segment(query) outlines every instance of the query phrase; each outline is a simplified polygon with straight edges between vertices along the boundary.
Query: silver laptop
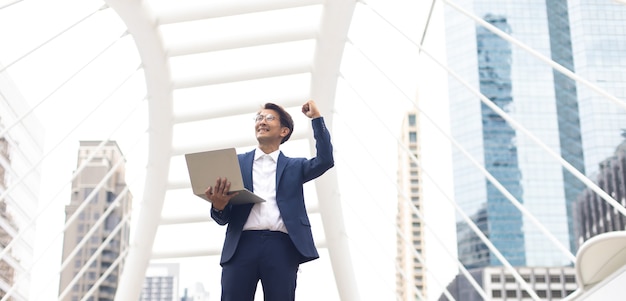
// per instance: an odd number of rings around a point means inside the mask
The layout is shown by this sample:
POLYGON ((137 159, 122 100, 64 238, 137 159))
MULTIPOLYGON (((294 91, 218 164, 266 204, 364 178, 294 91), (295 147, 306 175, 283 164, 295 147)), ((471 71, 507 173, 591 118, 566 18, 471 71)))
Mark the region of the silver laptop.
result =
POLYGON ((208 199, 205 194, 205 190, 210 186, 214 186, 217 178, 226 178, 231 184, 229 193, 239 192, 237 196, 233 197, 230 201, 231 204, 239 204, 264 202, 265 200, 245 188, 244 186, 238 159, 235 148, 223 149, 185 154, 186 161, 192 188, 194 194, 208 201, 208 199))

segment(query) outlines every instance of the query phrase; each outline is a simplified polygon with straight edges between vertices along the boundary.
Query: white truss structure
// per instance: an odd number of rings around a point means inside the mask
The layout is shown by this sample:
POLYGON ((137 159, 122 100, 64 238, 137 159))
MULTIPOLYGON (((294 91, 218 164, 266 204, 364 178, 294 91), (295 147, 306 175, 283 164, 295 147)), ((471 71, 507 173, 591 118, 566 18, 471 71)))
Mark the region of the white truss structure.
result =
MULTIPOLYGON (((334 1, 325 4, 321 1, 247 1, 207 2, 200 5, 153 12, 145 1, 106 1, 117 12, 128 27, 129 33, 134 37, 142 62, 149 94, 149 115, 151 124, 148 165, 144 195, 146 199, 154 201, 143 207, 139 216, 137 241, 133 243, 127 258, 127 267, 122 276, 116 300, 128 300, 137 299, 141 291, 143 276, 150 260, 153 243, 160 220, 166 189, 170 186, 167 176, 171 154, 180 155, 194 150, 173 144, 173 127, 176 122, 188 121, 191 117, 173 113, 173 89, 249 80, 307 72, 311 73, 310 95, 324 108, 332 108, 342 55, 352 14, 356 3, 352 1, 334 1), (175 44, 168 41, 160 34, 160 26, 237 15, 295 8, 323 4, 322 13, 317 35, 312 35, 310 30, 297 30, 285 28, 288 33, 269 33, 265 36, 241 36, 205 43, 205 37, 197 35, 183 43, 175 44), (169 59, 178 55, 195 55, 211 51, 249 47, 257 47, 277 43, 285 43, 316 38, 316 48, 313 57, 304 58, 303 65, 287 66, 273 66, 269 68, 224 72, 228 75, 218 74, 208 75, 204 74, 176 77, 171 72, 169 59)), ((349 251, 344 233, 341 208, 339 204, 335 172, 331 171, 324 178, 317 182, 320 199, 320 210, 323 216, 326 238, 339 286, 341 298, 345 300, 358 300, 349 251)), ((239 108, 231 108, 229 114, 236 115, 254 111, 254 105, 250 104, 239 108)), ((214 117, 211 107, 207 107, 204 117, 196 113, 195 120, 214 117)), ((220 142, 238 147, 244 146, 238 140, 220 142)), ((324 116, 331 116, 330 111, 326 109, 324 116)), ((289 103, 285 106, 295 106, 299 103, 289 103)), ((327 122, 332 126, 332 118, 327 118, 327 122)), ((228 115, 224 112, 220 117, 228 115)))
MULTIPOLYGON (((255 145, 253 136, 241 129, 262 103, 270 101, 286 106, 296 120, 296 128, 287 149, 314 153, 305 119, 297 115, 300 104, 311 98, 317 102, 335 139, 337 166, 315 181, 308 192, 315 201, 307 205, 311 215, 317 215, 324 232, 315 236, 318 248, 327 250, 338 299, 343 300, 367 300, 373 288, 359 282, 364 271, 382 287, 387 296, 395 296, 394 270, 376 270, 394 264, 393 257, 376 257, 376 251, 387 252, 395 233, 393 209, 380 200, 396 199, 398 194, 394 171, 382 166, 389 154, 396 156, 395 144, 402 151, 409 152, 398 137, 397 112, 409 107, 420 109, 448 146, 456 143, 447 133, 445 122, 438 123, 437 117, 441 112, 415 101, 418 81, 444 79, 453 72, 446 68, 443 55, 426 43, 431 37, 427 34, 442 16, 441 7, 446 5, 465 14, 481 26, 490 26, 452 1, 416 4, 411 1, 398 1, 397 5, 381 1, 319 0, 232 0, 228 1, 184 0, 123 0, 83 1, 68 0, 46 2, 55 12, 34 17, 26 22, 61 23, 54 32, 11 53, 0 53, 8 58, 0 68, 0 73, 9 73, 58 42, 82 49, 80 42, 87 38, 97 49, 81 57, 76 53, 76 66, 50 55, 30 69, 33 83, 42 69, 51 70, 47 75, 53 87, 36 86, 46 92, 28 91, 36 97, 31 110, 0 128, 0 137, 16 138, 13 129, 24 128, 22 120, 38 109, 44 117, 49 109, 63 105, 64 90, 72 81, 76 81, 105 56, 117 56, 120 66, 115 76, 97 78, 95 85, 108 92, 87 92, 82 96, 91 106, 78 114, 80 101, 73 101, 61 117, 76 121, 70 126, 52 134, 52 143, 40 158, 32 160, 32 170, 39 172, 42 163, 92 122, 100 122, 104 132, 97 139, 114 140, 123 133, 135 130, 129 123, 143 116, 143 128, 126 141, 131 158, 145 161, 145 169, 129 178, 141 188, 139 205, 132 221, 133 235, 129 251, 115 261, 126 260, 116 296, 117 301, 138 300, 146 270, 151 261, 218 256, 220 252, 218 245, 178 246, 173 241, 170 248, 159 248, 159 232, 168 227, 193 228, 191 236, 202 240, 207 227, 216 228, 205 211, 173 212, 183 193, 189 194, 189 182, 181 174, 184 153, 227 147, 248 148, 255 145), (126 86, 141 87, 140 92, 127 92, 116 101, 115 116, 96 117, 126 86), (355 232, 368 234, 368 244, 354 248, 355 232), (88 26, 90 34, 65 40, 76 28, 88 26), (393 36, 397 47, 378 51, 372 50, 393 36), (346 220, 349 216, 363 219, 354 232, 346 220), (54 14, 65 10, 77 10, 68 21, 54 14), (136 53, 116 52, 118 47, 129 44, 136 53), (391 230, 380 236, 371 230, 389 225, 391 230), (363 154, 369 164, 353 159, 355 153, 363 154), (434 68, 430 74, 418 74, 419 68, 434 68), (366 79, 359 79, 360 73, 377 74, 366 79), (103 30, 102 24, 115 24, 103 30), (401 62, 388 61, 397 56, 401 62), (370 87, 375 82, 380 90, 370 87)), ((548 233, 546 242, 556 244, 563 256, 577 265, 579 289, 568 300, 601 300, 602 296, 614 294, 626 274, 626 248, 623 233, 608 235, 591 241, 574 256, 548 233), (608 250, 614 255, 609 258, 597 258, 608 250)), ((458 271, 469 274, 445 243, 441 243, 447 266, 425 266, 431 285, 451 298, 445 290, 446 282, 458 271), (438 269, 449 271, 447 276, 436 275, 438 269)), ((61 187, 55 188, 52 198, 44 198, 23 231, 42 223, 42 218, 60 199, 67 198, 66 189, 83 166, 79 166, 61 187)), ((3 247, 0 256, 22 273, 16 283, 28 283, 41 257, 20 263, 10 255, 14 242, 3 247)), ((449 183, 438 183, 436 154, 422 167, 440 191, 435 197, 442 203, 449 201, 448 211, 460 210, 446 193, 449 183)), ((13 192, 24 188, 28 175, 17 175, 11 186, 2 190, 0 199, 13 197, 13 192)), ((44 5, 32 0, 0 1, 0 13, 7 13, 21 5, 44 5)), ((0 288, 9 292, 1 301, 12 295, 17 300, 25 300, 23 287, 0 282, 0 288)), ((588 82, 547 58, 539 58, 546 64, 580 82, 588 82)), ((437 239, 446 239, 434 216, 429 226, 437 239)), ((513 118, 493 109, 520 131, 534 137, 513 118)), ((503 39, 532 54, 534 50, 503 33, 503 39)), ((591 180, 580 174, 575 175, 598 194, 603 193, 591 180)), ((625 102, 590 85, 590 89, 623 106, 625 102)), ((513 273, 532 298, 539 299, 518 273, 513 273)), ((21 231, 13 229, 11 235, 17 244, 26 242, 21 231)), ((603 198, 622 213, 618 202, 604 192, 603 198)), ((477 233, 497 256, 498 251, 487 238, 477 233)), ((542 227, 522 205, 517 203, 519 210, 542 227)), ((555 155, 564 168, 576 173, 569 163, 555 155)), ((31 288, 30 298, 37 300, 40 287, 31 288)), ((422 84, 419 88, 422 94, 437 88, 422 84)), ((19 21, 14 21, 17 29, 26 30, 19 21)), ((43 253, 56 247, 50 242, 43 253)), ((44 286, 59 285, 52 280, 44 286)), ((477 291, 483 291, 476 283, 472 283, 477 291)), ((468 217, 468 224, 479 231, 468 217)))

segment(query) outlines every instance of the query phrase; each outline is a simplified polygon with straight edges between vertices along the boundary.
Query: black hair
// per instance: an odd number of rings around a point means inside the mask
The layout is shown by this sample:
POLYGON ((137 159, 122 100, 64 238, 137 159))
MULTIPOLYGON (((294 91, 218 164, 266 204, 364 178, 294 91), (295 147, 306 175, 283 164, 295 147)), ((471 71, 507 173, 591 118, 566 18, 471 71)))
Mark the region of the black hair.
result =
POLYGON ((276 111, 279 115, 280 122, 281 126, 287 127, 289 129, 289 133, 281 140, 281 144, 285 142, 289 139, 293 132, 294 127, 294 123, 292 118, 290 114, 282 107, 276 104, 272 103, 266 103, 263 108, 263 109, 272 110, 276 111))

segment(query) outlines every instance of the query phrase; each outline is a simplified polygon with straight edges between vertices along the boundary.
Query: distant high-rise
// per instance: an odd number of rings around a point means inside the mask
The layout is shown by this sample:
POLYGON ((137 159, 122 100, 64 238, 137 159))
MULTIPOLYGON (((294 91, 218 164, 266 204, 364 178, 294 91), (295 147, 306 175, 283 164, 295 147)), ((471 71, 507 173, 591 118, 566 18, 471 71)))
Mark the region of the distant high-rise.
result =
MULTIPOLYGON (((445 14, 448 67, 508 114, 579 171, 590 177, 598 172, 597 165, 614 151, 621 129, 626 128, 626 110, 583 85, 556 71, 524 50, 491 32, 451 7, 447 7, 445 14)), ((626 62, 623 58, 626 51, 626 6, 615 1, 567 0, 510 2, 490 0, 463 0, 455 2, 495 27, 621 99, 626 99, 626 62)), ((450 77, 449 87, 452 136, 481 166, 498 180, 500 184, 528 210, 565 246, 574 254, 577 247, 574 231, 572 206, 585 186, 521 131, 517 130, 454 78, 450 77)), ((453 157, 455 201, 513 266, 550 267, 569 265, 570 261, 500 192, 464 154, 454 149, 453 157)), ((464 220, 457 223, 458 256, 467 269, 502 265, 487 247, 467 226, 464 220)))
POLYGON ((407 154, 404 149, 399 150, 398 167, 398 185, 404 193, 398 197, 397 225, 400 232, 397 236, 397 266, 396 279, 398 296, 402 296, 402 300, 426 300, 427 295, 426 276, 424 268, 424 240, 423 221, 414 210, 418 211, 423 218, 423 205, 421 173, 417 161, 420 157, 419 128, 418 115, 417 111, 410 111, 405 117, 402 129, 402 141, 409 149, 412 154, 407 154))
POLYGON ((179 273, 179 264, 175 263, 162 263, 158 264, 152 263, 147 269, 141 294, 140 301, 178 301, 179 299, 178 295, 179 281, 180 278, 179 273))
MULTIPOLYGON (((515 300, 532 300, 528 292, 516 280, 509 270, 502 266, 479 268, 467 271, 483 289, 487 297, 484 299, 470 283, 465 276, 460 274, 448 285, 447 289, 456 300, 471 301, 479 301, 490 300, 494 301, 515 300)), ((577 289, 575 267, 519 267, 515 270, 525 281, 541 300, 560 300, 569 295, 577 289)), ((442 301, 448 301, 447 296, 442 296, 437 300, 442 301)))
MULTIPOLYGON (((0 281, 6 285, 6 288, 12 286, 15 272, 15 268, 8 262, 12 261, 2 258, 0 261, 0 281)), ((7 231, 3 228, 0 228, 0 247, 4 250, 14 237, 7 231)), ((11 215, 7 212, 6 203, 2 200, 0 203, 0 218, 5 222, 14 227, 11 215)), ((9 157, 7 140, 3 136, 0 140, 0 156, 8 162, 9 157)), ((6 169, 0 165, 0 185, 1 191, 5 191, 6 189, 5 179, 6 169)), ((0 296, 4 297, 7 290, 1 290, 0 296)), ((4 128, 0 123, 0 130, 4 128)))
POLYGON ((118 280, 124 263, 123 259, 129 243, 129 219, 132 197, 125 183, 124 158, 116 142, 108 142, 100 148, 101 141, 81 141, 78 153, 78 168, 86 164, 72 183, 72 194, 70 204, 66 206, 66 222, 72 220, 65 232, 62 258, 65 266, 61 273, 60 286, 60 296, 67 301, 78 300, 90 294, 90 300, 113 301, 118 284, 118 280))
POLYGON ((183 298, 181 298, 181 301, 207 301, 211 300, 210 297, 210 293, 206 291, 203 284, 199 282, 196 282, 194 286, 191 288, 185 289, 185 294, 183 298))
MULTIPOLYGON (((575 206, 575 222, 577 237, 577 241, 579 246, 589 239, 600 234, 613 231, 621 231, 626 230, 626 217, 603 199, 599 195, 588 187, 580 196, 575 206)), ((606 159, 600 163, 599 172, 595 180, 596 184, 604 191, 615 199, 621 206, 626 207, 626 130, 622 135, 625 139, 616 149, 614 155, 606 159)))
POLYGON ((44 129, 30 107, 6 72, 0 71, 0 249, 4 255, 0 259, 0 298, 4 298, 7 291, 12 290, 8 300, 28 300, 31 288, 31 277, 29 269, 34 263, 35 229, 30 226, 38 211, 39 196, 41 180, 41 167, 38 163, 43 156, 44 144, 44 129))

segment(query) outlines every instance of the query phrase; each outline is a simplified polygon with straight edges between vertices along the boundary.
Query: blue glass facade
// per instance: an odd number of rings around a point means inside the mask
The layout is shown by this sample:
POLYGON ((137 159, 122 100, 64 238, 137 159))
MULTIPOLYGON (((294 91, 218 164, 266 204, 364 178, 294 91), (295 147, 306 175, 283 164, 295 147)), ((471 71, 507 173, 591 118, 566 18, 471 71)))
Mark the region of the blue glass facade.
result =
MULTIPOLYGON (((516 199, 521 200, 522 193, 520 178, 515 131, 504 119, 485 104, 481 102, 481 108, 485 169, 497 179, 516 199)), ((479 87, 481 92, 494 104, 505 111, 509 111, 513 102, 512 89, 511 69, 512 53, 510 45, 500 37, 482 27, 477 27, 477 53, 479 73, 479 87)), ((521 214, 492 182, 485 180, 485 184, 487 188, 487 209, 485 222, 489 224, 482 227, 495 246, 513 265, 521 265, 525 264, 524 251, 524 241, 521 214)), ((510 29, 505 16, 488 15, 483 18, 491 24, 503 31, 509 33, 510 29)), ((495 257, 489 256, 487 265, 502 265, 495 257)))
MULTIPOLYGON (((621 141, 620 130, 626 127, 625 109, 619 106, 553 69, 524 50, 500 38, 449 6, 445 14, 448 67, 512 117, 575 168, 591 177, 597 169, 598 163, 608 156, 621 141)), ((626 6, 610 1, 538 1, 459 0, 455 2, 545 56, 602 87, 619 98, 626 96, 626 29, 626 6)), ((452 135, 468 154, 492 175, 565 246, 575 253, 576 248, 571 205, 584 188, 583 184, 526 135, 514 129, 453 77, 448 82, 452 135)), ((497 190, 462 152, 453 149, 455 199, 466 215, 472 219, 511 264, 518 266, 559 266, 571 264, 559 249, 555 246, 497 190)), ((482 242, 468 228, 463 220, 457 219, 458 258, 469 268, 500 264, 482 242)))
MULTIPOLYGON (((559 135, 560 155, 575 168, 582 173, 585 173, 580 126, 579 111, 577 100, 576 82, 554 69, 553 74, 559 135)), ((549 28, 551 59, 573 72, 574 68, 571 43, 571 35, 569 25, 569 16, 567 4, 567 0, 553 0, 547 6, 547 15, 549 22, 549 28)), ((568 219, 569 239, 570 250, 576 250, 577 246, 573 214, 573 204, 586 186, 571 173, 563 168, 564 189, 568 219)))

